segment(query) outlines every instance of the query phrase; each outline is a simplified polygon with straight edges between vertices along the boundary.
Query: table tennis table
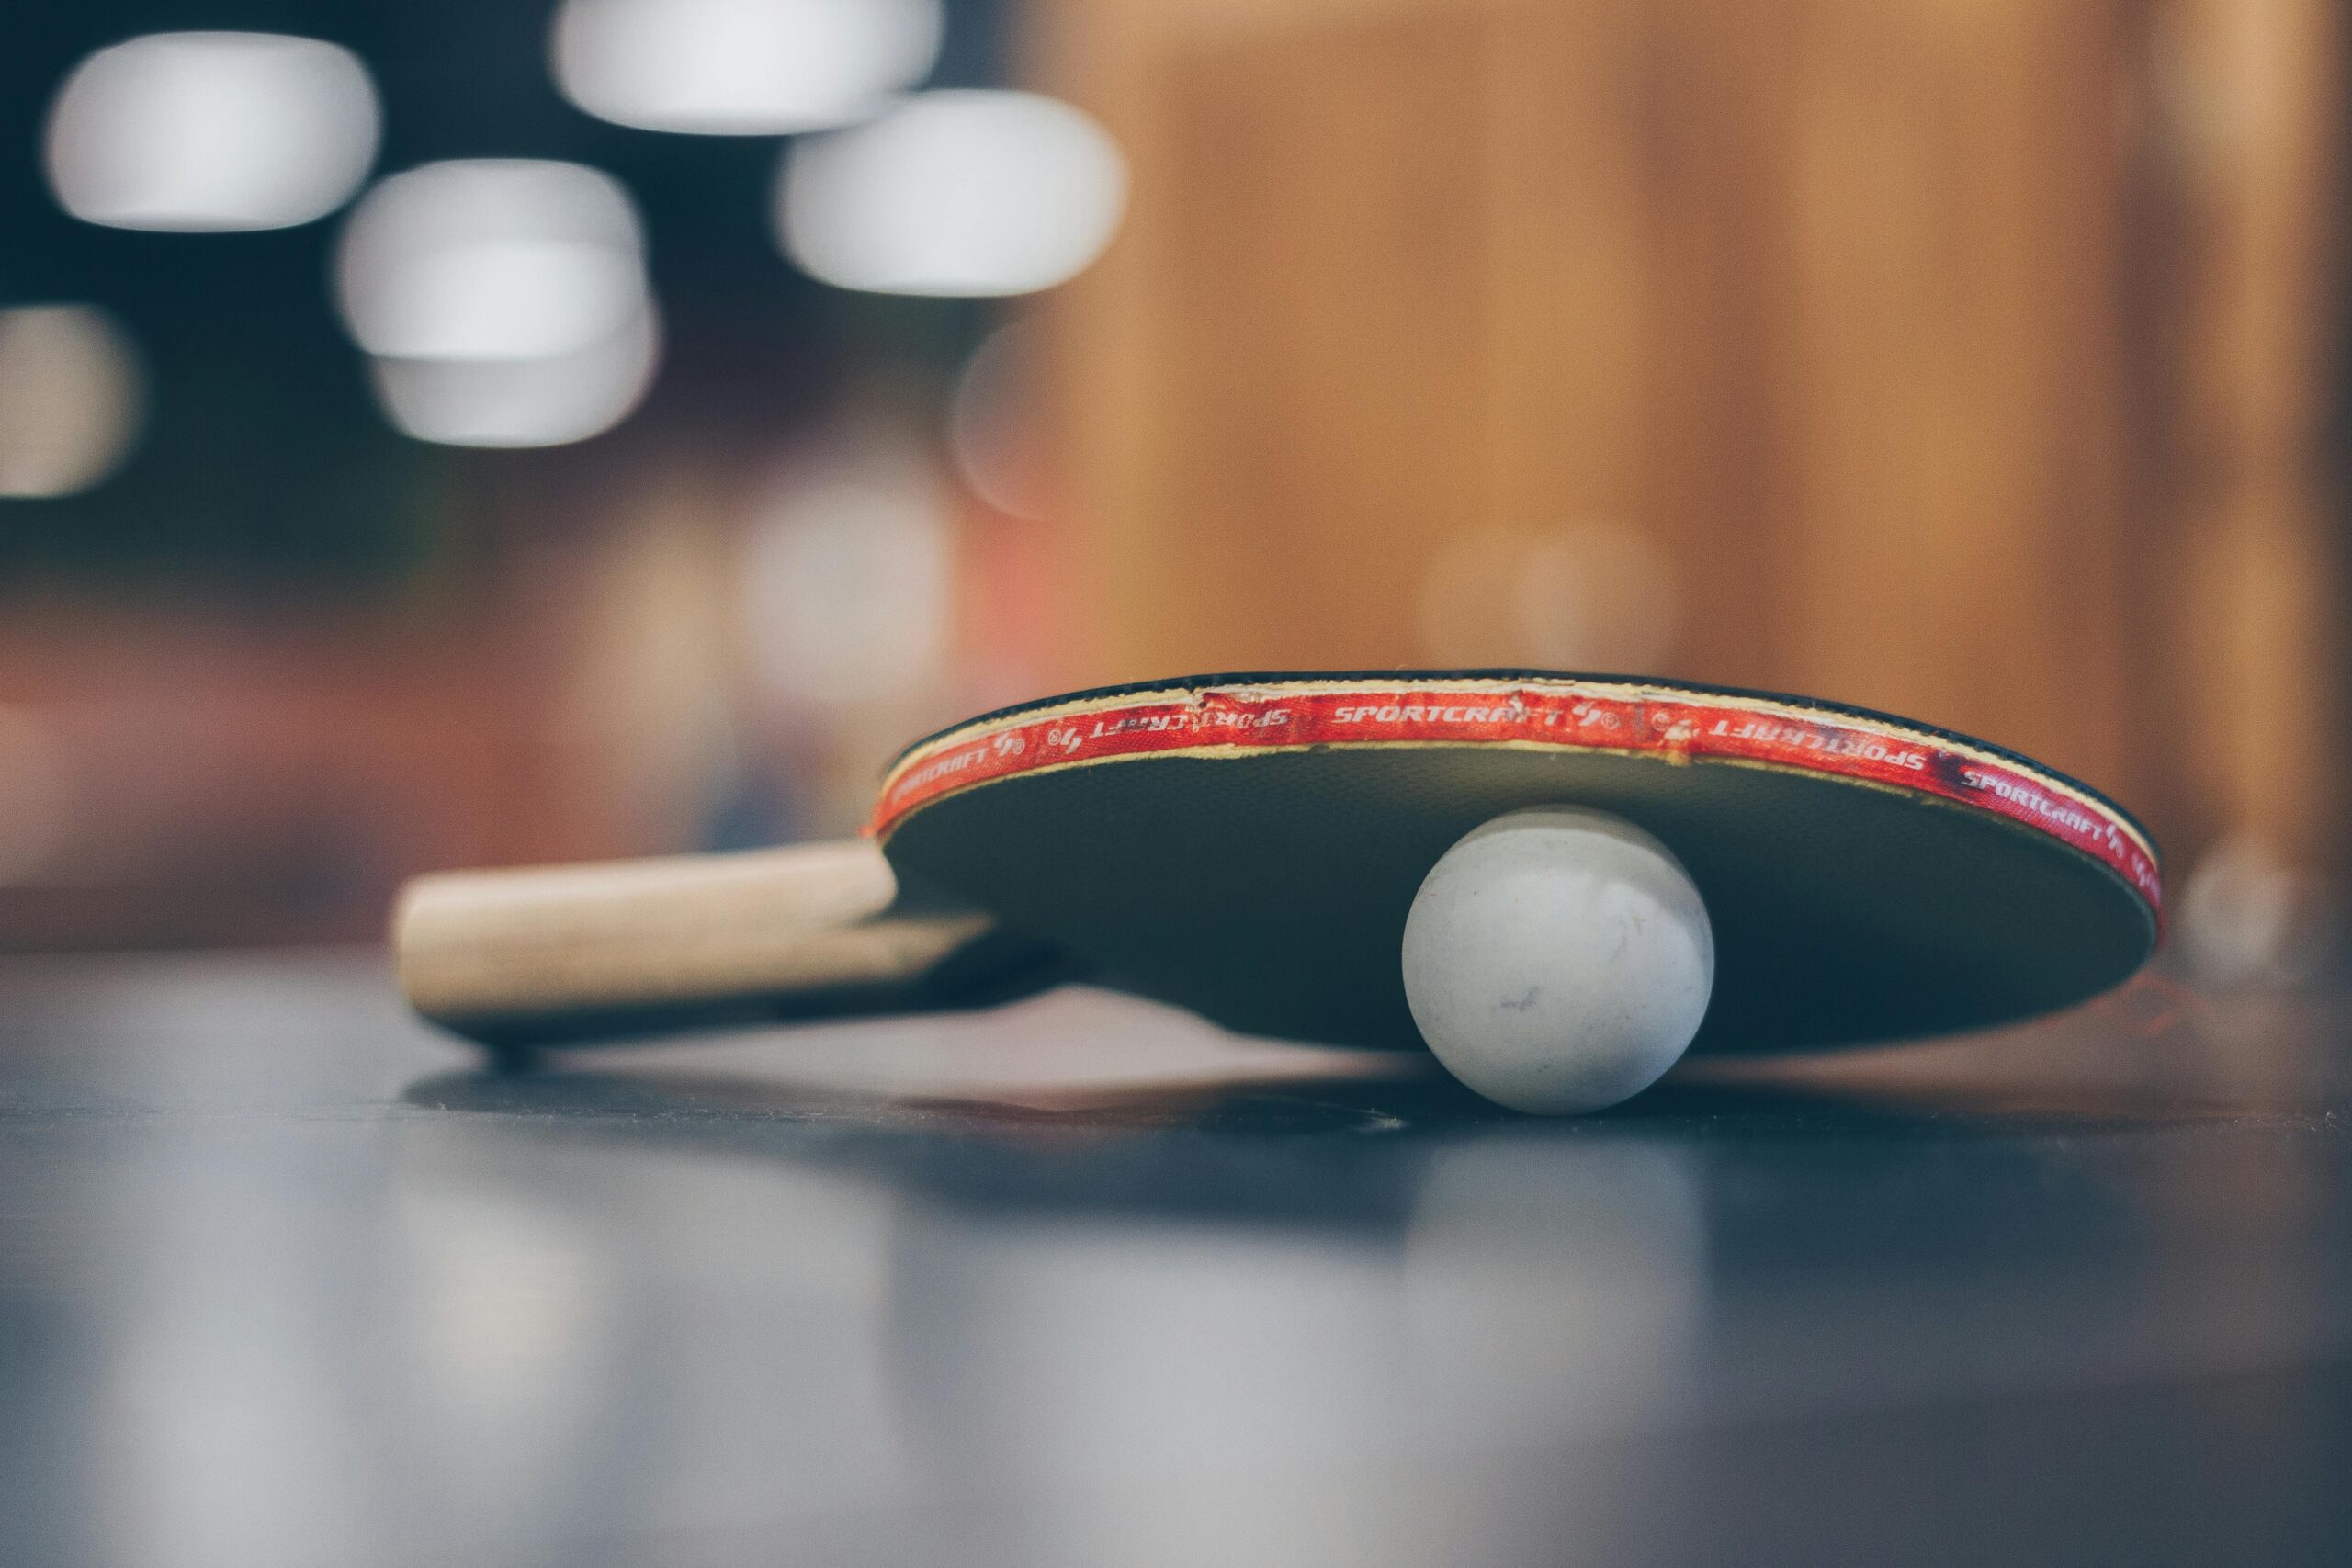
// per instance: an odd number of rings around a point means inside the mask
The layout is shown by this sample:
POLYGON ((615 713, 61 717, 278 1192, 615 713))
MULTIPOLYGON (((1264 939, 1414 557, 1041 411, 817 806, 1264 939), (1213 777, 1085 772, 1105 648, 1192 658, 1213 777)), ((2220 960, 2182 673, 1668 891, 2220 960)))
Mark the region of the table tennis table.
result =
POLYGON ((677 1563, 2346 1562, 2352 1556, 2352 1013, 2342 996, 2203 996, 2157 973, 2076 1013, 1988 1035, 1792 1060, 1695 1063, 1612 1114, 1539 1122, 1480 1103, 1411 1055, 1333 1051, 1223 1035, 1185 1013, 1077 987, 984 1012, 828 1022, 495 1066, 407 1016, 376 953, 11 959, 0 964, 0 1561, 56 1565, 677 1563))

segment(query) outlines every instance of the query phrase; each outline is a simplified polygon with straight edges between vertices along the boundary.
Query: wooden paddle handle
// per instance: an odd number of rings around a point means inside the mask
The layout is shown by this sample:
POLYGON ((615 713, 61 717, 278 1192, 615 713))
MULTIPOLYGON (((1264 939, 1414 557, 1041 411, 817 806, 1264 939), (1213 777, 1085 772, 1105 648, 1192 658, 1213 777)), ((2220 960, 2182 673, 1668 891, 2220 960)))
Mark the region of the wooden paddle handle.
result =
POLYGON ((885 915, 899 889, 879 848, 863 840, 763 851, 578 865, 435 874, 410 882, 396 905, 391 938, 401 986, 418 1012, 484 1040, 616 1032, 595 1027, 600 1021, 620 1021, 622 1032, 691 1019, 717 1004, 910 984, 989 929, 987 918, 977 914, 885 915))

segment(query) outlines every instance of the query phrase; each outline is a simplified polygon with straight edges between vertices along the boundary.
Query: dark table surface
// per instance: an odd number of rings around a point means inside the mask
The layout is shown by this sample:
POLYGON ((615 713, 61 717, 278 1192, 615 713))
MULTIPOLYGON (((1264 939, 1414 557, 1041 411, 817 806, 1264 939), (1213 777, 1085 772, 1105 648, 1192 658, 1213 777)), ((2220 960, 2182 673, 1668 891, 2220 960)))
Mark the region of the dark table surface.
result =
POLYGON ((1963 1042, 1686 1074, 1611 1116, 1544 1123, 1486 1109, 1410 1060, 1230 1040, 1182 1015, 1076 989, 990 1014, 821 1025, 497 1073, 403 1016, 374 955, 9 962, 0 965, 0 1562, 179 1565, 732 1563, 1215 1564, 2352 1561, 2352 1016, 2343 1000, 2201 998, 2154 979, 2063 1020, 1963 1042))

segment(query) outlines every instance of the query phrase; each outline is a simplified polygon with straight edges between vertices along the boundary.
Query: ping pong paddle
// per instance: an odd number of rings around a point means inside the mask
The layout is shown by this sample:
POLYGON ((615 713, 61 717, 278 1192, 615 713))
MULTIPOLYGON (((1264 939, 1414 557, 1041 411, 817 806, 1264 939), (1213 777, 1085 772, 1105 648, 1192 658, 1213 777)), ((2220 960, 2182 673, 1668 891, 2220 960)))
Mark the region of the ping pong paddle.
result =
POLYGON ((999 710, 914 743, 888 770, 864 840, 738 854, 429 875, 404 890, 393 936, 405 992, 427 1018, 492 1046, 561 1044, 730 1020, 979 1004, 1081 976, 1187 1008, 1235 1031, 1360 1046, 1418 1044, 1398 965, 1399 934, 1422 878, 1448 847, 1485 821, 1525 807, 1572 804, 1627 819, 1672 850, 1702 896, 1715 932, 1715 989, 1692 1050, 1736 1052, 1816 1047, 1958 1031, 2057 1010, 2122 982, 2153 951, 2162 924, 2158 854, 2132 818, 2095 791, 2011 752, 1927 726, 1830 703, 1718 687, 1541 672, 1221 675, 1099 689, 999 710))

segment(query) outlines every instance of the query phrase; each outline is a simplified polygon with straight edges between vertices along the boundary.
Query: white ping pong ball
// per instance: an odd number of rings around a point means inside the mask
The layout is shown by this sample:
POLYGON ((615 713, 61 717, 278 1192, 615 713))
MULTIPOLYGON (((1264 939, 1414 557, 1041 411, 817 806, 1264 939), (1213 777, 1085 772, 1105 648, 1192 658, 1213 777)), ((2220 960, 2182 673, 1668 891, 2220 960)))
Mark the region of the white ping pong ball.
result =
POLYGON ((1697 888, 1674 855, 1643 829, 1602 813, 1570 807, 1537 807, 1498 816, 1462 838, 1434 864, 1413 900, 1402 938, 1403 980, 1411 1013, 1427 1043, 1446 1067, 1473 1090, 1507 1107, 1540 1115, 1599 1111, 1646 1089, 1681 1056, 1705 1015, 1715 975, 1712 926, 1697 888))

